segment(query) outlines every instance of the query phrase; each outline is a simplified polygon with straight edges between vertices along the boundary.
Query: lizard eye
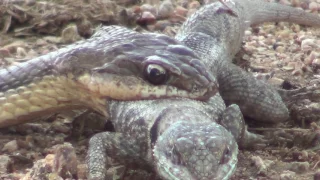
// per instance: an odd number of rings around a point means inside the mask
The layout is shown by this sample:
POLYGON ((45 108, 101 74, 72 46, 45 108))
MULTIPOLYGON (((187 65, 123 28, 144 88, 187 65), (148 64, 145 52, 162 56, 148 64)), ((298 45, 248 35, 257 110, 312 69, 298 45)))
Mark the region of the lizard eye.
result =
POLYGON ((228 162, 230 159, 231 153, 229 147, 226 147, 223 153, 223 155, 220 161, 220 164, 224 164, 228 162))
POLYGON ((150 64, 146 66, 145 70, 144 75, 148 81, 152 84, 157 85, 162 84, 166 82, 168 78, 167 72, 164 68, 159 65, 155 64, 150 64))

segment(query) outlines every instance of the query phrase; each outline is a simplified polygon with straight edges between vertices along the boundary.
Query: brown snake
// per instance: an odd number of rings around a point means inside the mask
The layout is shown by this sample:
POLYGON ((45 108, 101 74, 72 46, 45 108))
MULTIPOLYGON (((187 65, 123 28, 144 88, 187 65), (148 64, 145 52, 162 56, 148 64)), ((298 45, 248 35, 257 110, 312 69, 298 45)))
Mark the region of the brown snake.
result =
POLYGON ((92 37, 43 56, 38 57, 26 62, 0 70, 0 127, 21 123, 44 114, 61 110, 83 107, 90 108, 106 115, 107 99, 122 100, 138 100, 177 97, 185 97, 193 99, 207 99, 217 92, 217 84, 215 78, 208 72, 203 64, 191 49, 164 35, 152 34, 142 34, 129 30, 125 33, 117 34, 117 27, 104 27, 92 37))

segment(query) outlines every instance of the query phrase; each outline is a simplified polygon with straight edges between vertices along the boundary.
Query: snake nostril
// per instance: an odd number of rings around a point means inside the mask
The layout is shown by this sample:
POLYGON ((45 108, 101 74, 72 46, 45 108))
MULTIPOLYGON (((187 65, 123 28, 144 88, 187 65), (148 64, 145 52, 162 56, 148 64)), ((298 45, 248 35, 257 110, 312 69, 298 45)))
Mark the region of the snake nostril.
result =
POLYGON ((192 92, 198 92, 199 90, 198 86, 196 85, 195 84, 192 88, 192 92))

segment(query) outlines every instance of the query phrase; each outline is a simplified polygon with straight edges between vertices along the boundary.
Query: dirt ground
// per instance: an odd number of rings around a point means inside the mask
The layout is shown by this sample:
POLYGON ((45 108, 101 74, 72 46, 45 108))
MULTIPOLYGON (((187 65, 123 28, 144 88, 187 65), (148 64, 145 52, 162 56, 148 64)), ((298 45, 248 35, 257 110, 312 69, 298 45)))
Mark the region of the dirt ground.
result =
MULTIPOLYGON (((96 26, 116 24, 133 28, 139 31, 152 31, 173 36, 187 16, 199 7, 198 1, 186 0, 174 1, 172 8, 162 9, 162 15, 153 17, 152 12, 161 7, 162 1, 151 0, 147 3, 155 4, 147 7, 145 2, 140 2, 136 0, 105 1, 95 0, 78 0, 76 4, 71 0, 58 0, 44 1, 22 0, 7 1, 3 0, 0 4, 0 65, 4 67, 12 64, 19 63, 55 50, 81 39, 90 37, 96 26)), ((110 124, 106 123, 101 116, 93 113, 87 113, 81 116, 85 110, 81 110, 73 112, 67 111, 62 113, 49 115, 33 122, 0 130, 0 179, 86 179, 86 170, 85 159, 88 141, 93 134, 110 129, 110 124)), ((266 124, 258 123, 248 119, 249 130, 262 134, 272 140, 267 146, 240 151, 237 170, 231 179, 279 179, 283 180, 300 179, 320 179, 320 112, 319 97, 320 92, 316 91, 307 99, 301 98, 297 100, 290 99, 286 101, 290 110, 291 117, 288 121, 276 124, 266 124)), ((317 87, 320 81, 320 28, 306 27, 288 23, 268 23, 251 28, 247 31, 242 50, 235 59, 235 63, 254 74, 259 78, 267 78, 269 83, 279 88, 289 90, 305 87, 317 87)), ((138 171, 128 175, 127 179, 153 179, 152 174, 138 171)), ((294 1, 293 5, 298 5, 309 12, 312 1, 294 1)), ((311 8, 314 14, 318 11, 311 8)))

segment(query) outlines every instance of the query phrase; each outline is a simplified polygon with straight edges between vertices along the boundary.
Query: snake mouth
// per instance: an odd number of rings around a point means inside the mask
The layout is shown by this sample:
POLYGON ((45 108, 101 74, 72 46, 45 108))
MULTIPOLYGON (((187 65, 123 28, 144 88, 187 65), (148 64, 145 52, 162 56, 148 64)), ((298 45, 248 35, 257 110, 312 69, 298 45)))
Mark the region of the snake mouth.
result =
POLYGON ((219 88, 218 83, 212 83, 207 87, 201 89, 203 89, 202 92, 203 90, 203 95, 198 97, 197 99, 200 100, 207 100, 218 93, 219 91, 218 92, 219 88))
POLYGON ((156 86, 149 83, 140 78, 135 77, 131 76, 120 76, 112 74, 97 74, 93 75, 87 74, 78 78, 77 80, 81 85, 85 89, 89 90, 89 92, 101 97, 102 98, 120 100, 143 100, 154 99, 167 98, 182 97, 199 100, 207 100, 218 91, 216 84, 209 86, 210 87, 195 88, 190 91, 183 89, 177 87, 169 84, 156 86))

